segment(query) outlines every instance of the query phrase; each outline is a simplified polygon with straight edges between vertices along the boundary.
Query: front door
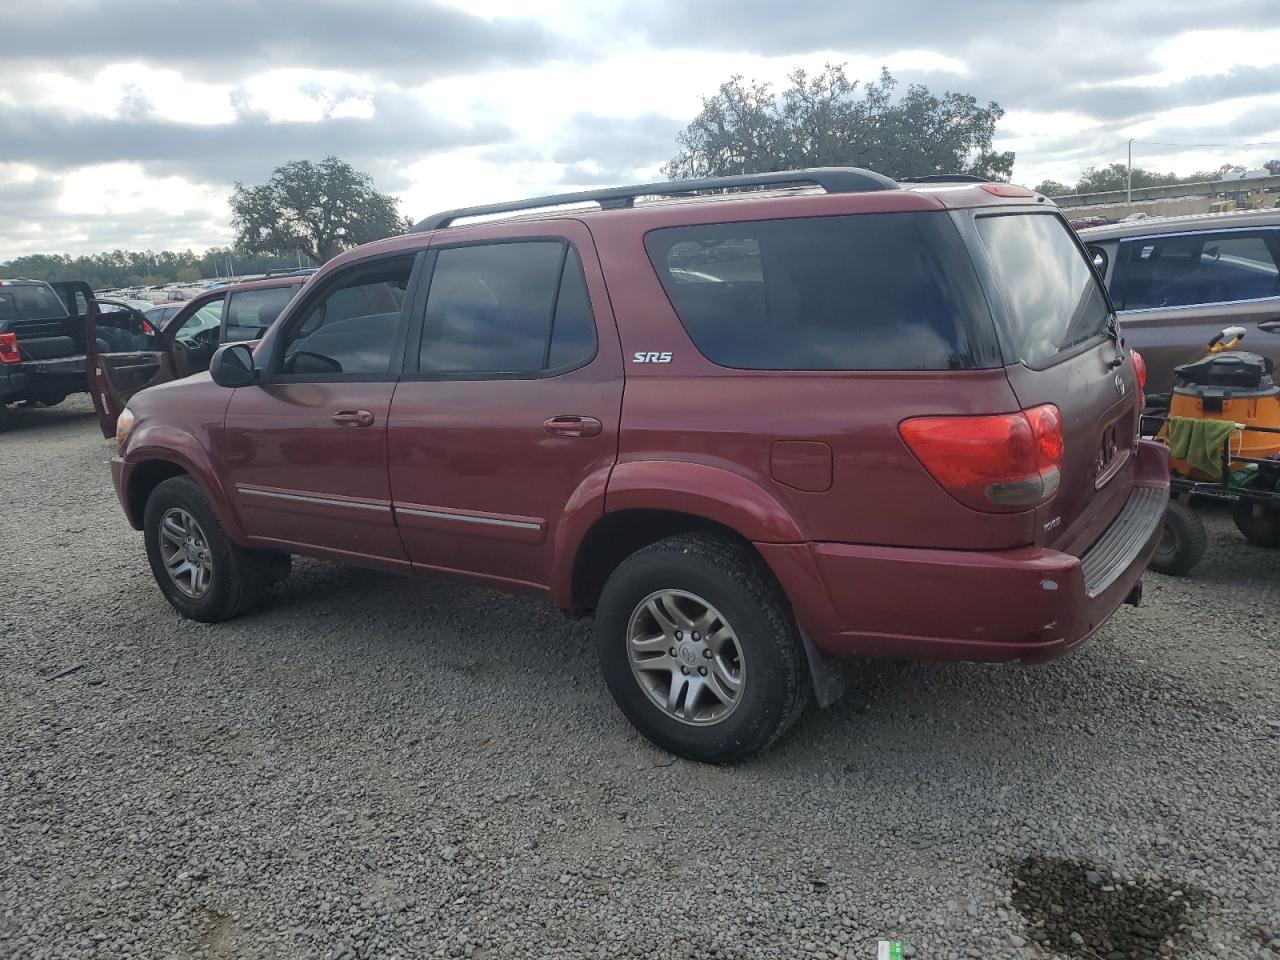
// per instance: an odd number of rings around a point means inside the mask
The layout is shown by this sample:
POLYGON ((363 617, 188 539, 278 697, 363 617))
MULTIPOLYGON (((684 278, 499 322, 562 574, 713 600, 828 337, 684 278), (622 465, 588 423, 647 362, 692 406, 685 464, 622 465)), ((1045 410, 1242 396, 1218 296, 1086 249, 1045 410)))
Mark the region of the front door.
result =
POLYGON ((600 268, 587 229, 575 222, 528 224, 526 238, 513 238, 511 225, 504 226, 502 242, 489 242, 485 227, 457 228, 431 247, 429 287, 421 291, 403 377, 392 404, 389 435, 391 487, 397 521, 410 558, 416 567, 461 572, 540 592, 549 586, 552 544, 563 514, 581 492, 603 484, 616 458, 622 383, 620 348, 600 268))
POLYGON ((114 437, 118 418, 132 396, 143 389, 175 378, 174 360, 168 344, 140 312, 122 302, 110 300, 95 300, 88 305, 86 321, 87 359, 90 391, 103 435, 114 437))
POLYGON ((299 303, 256 353, 264 372, 262 384, 235 390, 227 409, 221 451, 247 535, 257 545, 388 567, 407 567, 407 558, 396 529, 387 474, 387 417, 402 362, 407 312, 405 302, 416 257, 402 255, 363 261, 337 272, 299 303))

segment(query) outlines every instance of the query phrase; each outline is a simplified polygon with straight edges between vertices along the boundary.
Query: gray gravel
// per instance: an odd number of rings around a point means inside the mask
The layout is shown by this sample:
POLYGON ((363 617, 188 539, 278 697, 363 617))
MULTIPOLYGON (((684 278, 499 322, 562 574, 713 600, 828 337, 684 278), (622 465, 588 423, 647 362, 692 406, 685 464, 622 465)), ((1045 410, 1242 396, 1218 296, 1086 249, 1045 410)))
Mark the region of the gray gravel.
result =
MULTIPOLYGON (((1153 890, 1188 891, 1188 924, 1163 948, 1182 958, 1276 958, 1280 928, 1280 715, 1277 614, 1280 554, 1248 547, 1221 513, 1212 514, 1209 556, 1191 580, 1149 577, 1147 607, 1123 610, 1096 640, 1066 659, 1039 667, 873 663, 855 667, 851 692, 836 708, 812 714, 771 753, 733 769, 698 766, 659 753, 632 731, 610 702, 591 655, 589 622, 571 623, 538 603, 433 580, 418 582, 303 560, 269 605, 227 626, 182 622, 162 600, 110 487, 104 442, 82 397, 53 410, 18 411, 0 449, 0 957, 150 957, 875 957, 877 938, 901 938, 916 958, 1049 956, 1013 901, 1017 863, 1058 857, 1153 890)), ((1037 900, 1053 919, 1077 906, 1037 900)))

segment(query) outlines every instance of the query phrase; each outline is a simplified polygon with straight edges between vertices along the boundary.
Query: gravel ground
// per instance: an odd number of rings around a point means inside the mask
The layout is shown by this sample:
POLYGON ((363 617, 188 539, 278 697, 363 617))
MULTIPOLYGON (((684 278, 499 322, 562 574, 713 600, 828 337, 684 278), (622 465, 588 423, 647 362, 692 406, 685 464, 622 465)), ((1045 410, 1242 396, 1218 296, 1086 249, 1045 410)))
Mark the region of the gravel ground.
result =
POLYGON ((1149 577, 1146 607, 1122 610, 1098 638, 1066 659, 1039 667, 873 663, 854 668, 850 693, 833 709, 812 713, 771 753, 732 769, 697 766, 657 752, 630 729, 608 698, 589 647, 590 622, 571 623, 536 602, 432 580, 412 581, 303 560, 269 605, 231 624, 210 627, 178 620, 153 586, 139 536, 125 524, 104 466, 111 452, 82 397, 53 410, 18 411, 0 453, 0 957, 150 957, 845 957, 873 960, 879 937, 904 940, 909 957, 1280 957, 1280 637, 1275 620, 1280 554, 1248 547, 1221 513, 1210 514, 1210 553, 1190 580, 1149 577))

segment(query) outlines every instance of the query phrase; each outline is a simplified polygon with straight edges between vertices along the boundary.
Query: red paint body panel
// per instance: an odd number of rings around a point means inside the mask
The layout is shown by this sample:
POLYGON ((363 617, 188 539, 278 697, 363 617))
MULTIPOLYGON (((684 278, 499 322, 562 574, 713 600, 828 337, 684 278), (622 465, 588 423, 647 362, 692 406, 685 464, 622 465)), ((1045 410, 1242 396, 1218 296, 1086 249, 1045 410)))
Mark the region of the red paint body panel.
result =
POLYGON ((391 510, 391 497, 387 474, 387 422, 394 382, 348 383, 287 383, 237 389, 231 398, 217 446, 225 476, 224 483, 237 506, 250 544, 285 549, 320 548, 330 556, 405 565, 408 561, 391 510), (332 420, 335 412, 360 409, 374 414, 370 427, 341 426, 332 420))
MULTIPOLYGON (((1092 599, 1086 593, 1079 557, 1037 545, 1002 551, 956 551, 826 543, 812 544, 809 559, 801 549, 760 548, 791 599, 797 618, 823 653, 841 659, 865 656, 994 661, 1046 659, 1064 652, 1093 634, 1134 589, 1158 540, 1160 526, 1154 524, 1137 561, 1106 590, 1092 599)), ((1135 457, 1135 485, 1168 488, 1167 450, 1160 445, 1142 441, 1135 457)))

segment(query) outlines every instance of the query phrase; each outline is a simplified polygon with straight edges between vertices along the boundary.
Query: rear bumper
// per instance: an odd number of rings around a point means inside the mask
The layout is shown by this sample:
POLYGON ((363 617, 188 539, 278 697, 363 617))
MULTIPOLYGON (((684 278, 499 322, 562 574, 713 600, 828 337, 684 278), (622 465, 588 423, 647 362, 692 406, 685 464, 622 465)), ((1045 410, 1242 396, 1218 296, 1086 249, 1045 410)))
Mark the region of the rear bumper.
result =
POLYGON ((826 543, 758 545, 793 602, 797 618, 818 650, 833 658, 887 657, 930 660, 1037 661, 1057 657, 1092 635, 1135 590, 1159 539, 1169 486, 1167 452, 1162 445, 1141 442, 1138 451, 1134 487, 1124 508, 1095 544, 1080 557, 1040 547, 1001 551, 928 550, 826 543))
MULTIPOLYGON (((25 360, 17 366, 26 374, 30 376, 44 376, 73 375, 84 377, 87 370, 87 357, 83 354, 45 359, 25 360)), ((86 380, 85 389, 88 389, 86 380)))

